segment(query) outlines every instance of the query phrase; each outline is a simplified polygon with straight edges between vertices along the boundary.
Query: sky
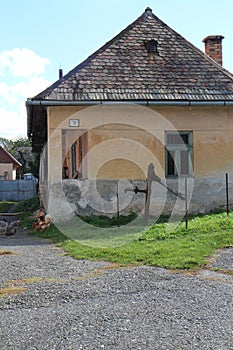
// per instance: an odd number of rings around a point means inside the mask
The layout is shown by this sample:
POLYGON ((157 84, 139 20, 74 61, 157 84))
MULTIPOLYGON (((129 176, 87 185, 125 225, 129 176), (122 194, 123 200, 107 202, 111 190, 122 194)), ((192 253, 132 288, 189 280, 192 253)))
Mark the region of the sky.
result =
POLYGON ((227 0, 92 0, 42 0, 38 1, 32 0, 0 0, 0 136, 5 138, 12 139, 19 137, 26 137, 27 129, 25 101, 42 91, 57 80, 59 68, 63 68, 63 74, 67 73, 140 16, 144 11, 146 7, 150 7, 155 15, 198 48, 204 50, 203 38, 209 35, 223 35, 223 67, 233 73, 233 0, 227 0))

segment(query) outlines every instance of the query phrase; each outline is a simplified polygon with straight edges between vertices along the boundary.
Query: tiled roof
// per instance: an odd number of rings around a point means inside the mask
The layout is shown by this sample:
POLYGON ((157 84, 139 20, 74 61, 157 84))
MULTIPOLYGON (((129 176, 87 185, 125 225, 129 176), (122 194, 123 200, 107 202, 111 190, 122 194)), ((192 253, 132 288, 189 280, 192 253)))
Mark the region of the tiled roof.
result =
POLYGON ((34 97, 35 100, 81 101, 110 100, 118 101, 123 100, 195 100, 199 101, 220 100, 233 100, 233 75, 215 62, 204 53, 173 30, 152 13, 151 9, 147 9, 140 17, 114 38, 63 77, 41 93, 34 97), (157 41, 158 53, 148 53, 146 43, 153 39, 157 41))

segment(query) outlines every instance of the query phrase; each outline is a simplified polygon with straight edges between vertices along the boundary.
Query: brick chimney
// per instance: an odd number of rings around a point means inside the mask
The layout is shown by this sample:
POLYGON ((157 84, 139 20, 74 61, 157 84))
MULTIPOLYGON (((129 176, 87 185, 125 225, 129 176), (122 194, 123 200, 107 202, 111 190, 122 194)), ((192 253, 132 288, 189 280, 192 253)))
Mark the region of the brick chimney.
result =
POLYGON ((224 38, 223 36, 219 35, 210 35, 212 36, 207 36, 207 37, 203 39, 203 41, 205 45, 205 52, 208 56, 214 60, 219 64, 222 65, 222 41, 224 38))

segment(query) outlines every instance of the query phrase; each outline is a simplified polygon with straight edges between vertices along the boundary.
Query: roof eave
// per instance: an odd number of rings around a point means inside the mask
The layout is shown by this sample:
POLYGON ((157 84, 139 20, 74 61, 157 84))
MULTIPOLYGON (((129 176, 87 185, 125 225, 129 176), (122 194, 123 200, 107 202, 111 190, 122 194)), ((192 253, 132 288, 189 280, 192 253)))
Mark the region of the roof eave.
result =
POLYGON ((222 99, 220 100, 216 99, 208 100, 193 100, 189 99, 183 100, 128 100, 80 100, 77 101, 71 100, 66 101, 62 100, 38 100, 28 99, 26 103, 28 113, 30 113, 31 107, 36 106, 43 106, 47 107, 52 106, 81 106, 104 105, 114 105, 131 104, 135 104, 147 106, 192 106, 190 105, 197 106, 233 106, 233 100, 226 100, 222 99))

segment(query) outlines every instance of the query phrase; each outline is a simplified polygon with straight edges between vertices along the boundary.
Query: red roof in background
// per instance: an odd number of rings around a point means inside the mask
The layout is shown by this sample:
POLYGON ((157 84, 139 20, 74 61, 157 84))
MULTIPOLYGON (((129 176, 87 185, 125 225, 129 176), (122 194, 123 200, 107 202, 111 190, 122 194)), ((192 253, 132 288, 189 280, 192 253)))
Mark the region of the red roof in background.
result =
POLYGON ((14 168, 18 168, 22 167, 22 164, 17 160, 8 152, 1 146, 0 147, 0 163, 11 164, 13 164, 14 168))

